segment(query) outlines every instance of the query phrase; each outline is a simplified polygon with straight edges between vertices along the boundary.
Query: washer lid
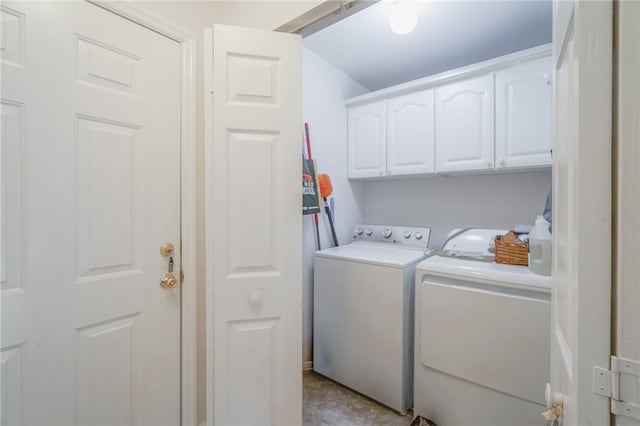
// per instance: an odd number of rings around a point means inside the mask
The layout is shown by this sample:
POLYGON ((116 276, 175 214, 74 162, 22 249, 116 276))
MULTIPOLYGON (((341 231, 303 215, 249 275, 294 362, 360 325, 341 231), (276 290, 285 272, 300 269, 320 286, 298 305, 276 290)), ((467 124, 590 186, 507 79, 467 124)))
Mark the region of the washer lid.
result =
POLYGON ((500 286, 505 286, 517 288, 523 288, 534 291, 550 293, 552 282, 552 277, 542 276, 529 271, 528 267, 524 266, 498 264, 494 262, 486 262, 448 257, 436 255, 424 260, 416 266, 416 274, 422 274, 427 273, 433 275, 466 279, 472 281, 478 281, 500 286))
POLYGON ((360 242, 353 243, 314 252, 317 257, 336 259, 398 268, 402 268, 418 262, 426 257, 425 251, 423 250, 408 248, 401 248, 390 243, 360 242))

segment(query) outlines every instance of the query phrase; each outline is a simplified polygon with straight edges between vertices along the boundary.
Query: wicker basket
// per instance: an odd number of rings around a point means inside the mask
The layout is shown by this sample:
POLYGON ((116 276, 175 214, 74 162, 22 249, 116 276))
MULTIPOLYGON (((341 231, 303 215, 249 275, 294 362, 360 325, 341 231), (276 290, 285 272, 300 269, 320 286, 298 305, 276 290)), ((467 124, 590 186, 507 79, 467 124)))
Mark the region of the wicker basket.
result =
POLYGON ((516 236, 511 232, 503 236, 497 236, 495 239, 495 259, 496 263, 527 266, 528 264, 528 243, 518 241, 516 236))

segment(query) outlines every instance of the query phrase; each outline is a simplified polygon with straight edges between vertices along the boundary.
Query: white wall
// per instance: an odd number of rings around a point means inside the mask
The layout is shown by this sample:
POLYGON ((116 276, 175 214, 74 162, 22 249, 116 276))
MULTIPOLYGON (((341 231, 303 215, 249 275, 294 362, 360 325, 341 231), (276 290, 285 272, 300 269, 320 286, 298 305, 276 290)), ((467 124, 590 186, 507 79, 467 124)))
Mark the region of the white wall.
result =
MULTIPOLYGON (((347 178, 346 146, 347 126, 345 99, 368 92, 365 88, 342 72, 308 49, 303 48, 303 120, 309 123, 313 158, 317 160, 318 172, 329 174, 333 185, 333 192, 332 196, 335 200, 335 214, 336 230, 340 244, 349 242, 354 224, 363 220, 363 182, 349 182, 347 178)), ((313 256, 316 242, 312 222, 312 216, 306 216, 303 221, 303 361, 312 360, 312 319, 313 297, 313 256)), ((320 218, 321 243, 323 248, 332 247, 332 241, 327 217, 324 213, 320 218)))
POLYGON ((537 216, 542 214, 547 193, 551 186, 551 171, 543 171, 472 176, 459 176, 401 179, 390 181, 371 181, 366 183, 363 209, 365 213, 365 222, 375 224, 386 224, 428 226, 432 228, 431 246, 439 249, 449 231, 455 228, 472 227, 509 229, 518 224, 533 224, 537 216))

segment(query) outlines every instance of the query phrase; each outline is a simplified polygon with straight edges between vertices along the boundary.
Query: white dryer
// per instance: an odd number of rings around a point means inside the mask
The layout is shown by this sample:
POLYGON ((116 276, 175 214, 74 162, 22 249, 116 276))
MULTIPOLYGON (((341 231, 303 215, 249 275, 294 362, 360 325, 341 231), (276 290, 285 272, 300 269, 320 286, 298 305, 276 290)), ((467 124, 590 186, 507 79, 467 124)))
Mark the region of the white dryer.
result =
POLYGON ((316 252, 314 274, 314 370, 334 380, 402 413, 412 408, 414 288, 415 265, 426 257, 430 234, 430 228, 364 225, 357 225, 354 230, 352 243, 316 252))
POLYGON ((507 231, 473 229, 452 232, 442 251, 420 263, 416 268, 416 301, 414 395, 414 414, 430 419, 440 426, 529 426, 543 424, 541 412, 545 410, 544 387, 549 380, 550 314, 550 296, 551 278, 533 274, 527 267, 497 264, 486 260, 492 256, 488 249, 495 236, 507 231))

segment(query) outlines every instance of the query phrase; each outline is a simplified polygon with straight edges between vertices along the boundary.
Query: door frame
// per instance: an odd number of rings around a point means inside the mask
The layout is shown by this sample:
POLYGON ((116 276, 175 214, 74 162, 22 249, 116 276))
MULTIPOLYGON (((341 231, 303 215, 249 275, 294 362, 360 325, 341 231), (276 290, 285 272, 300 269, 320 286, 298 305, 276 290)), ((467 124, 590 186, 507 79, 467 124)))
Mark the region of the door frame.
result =
POLYGON ((181 286, 181 365, 180 369, 181 425, 198 425, 197 410, 197 312, 196 295, 197 291, 196 268, 196 167, 196 119, 195 115, 196 97, 195 59, 196 34, 148 12, 125 1, 99 0, 84 0, 89 3, 113 13, 179 43, 181 50, 181 138, 180 143, 181 215, 181 268, 184 273, 184 281, 181 286))
MULTIPOLYGON (((640 336, 640 317, 636 305, 640 297, 640 285, 637 280, 637 260, 640 253, 640 248, 636 242, 640 234, 640 198, 637 194, 637 183, 640 179, 640 174, 635 163, 640 156, 640 150, 637 145, 640 134, 636 119, 640 114, 640 85, 637 80, 637 76, 640 71, 640 58, 638 37, 640 30, 633 22, 640 17, 640 4, 614 1, 614 66, 616 70, 614 77, 614 151, 613 159, 614 197, 613 203, 614 221, 614 261, 612 309, 612 356, 634 360, 640 359, 640 349, 634 344, 640 336)), ((640 423, 623 415, 612 414, 611 426, 636 425, 640 423)), ((628 388, 620 388, 619 399, 625 401, 628 388)), ((637 404, 637 400, 630 399, 628 402, 637 404)))

